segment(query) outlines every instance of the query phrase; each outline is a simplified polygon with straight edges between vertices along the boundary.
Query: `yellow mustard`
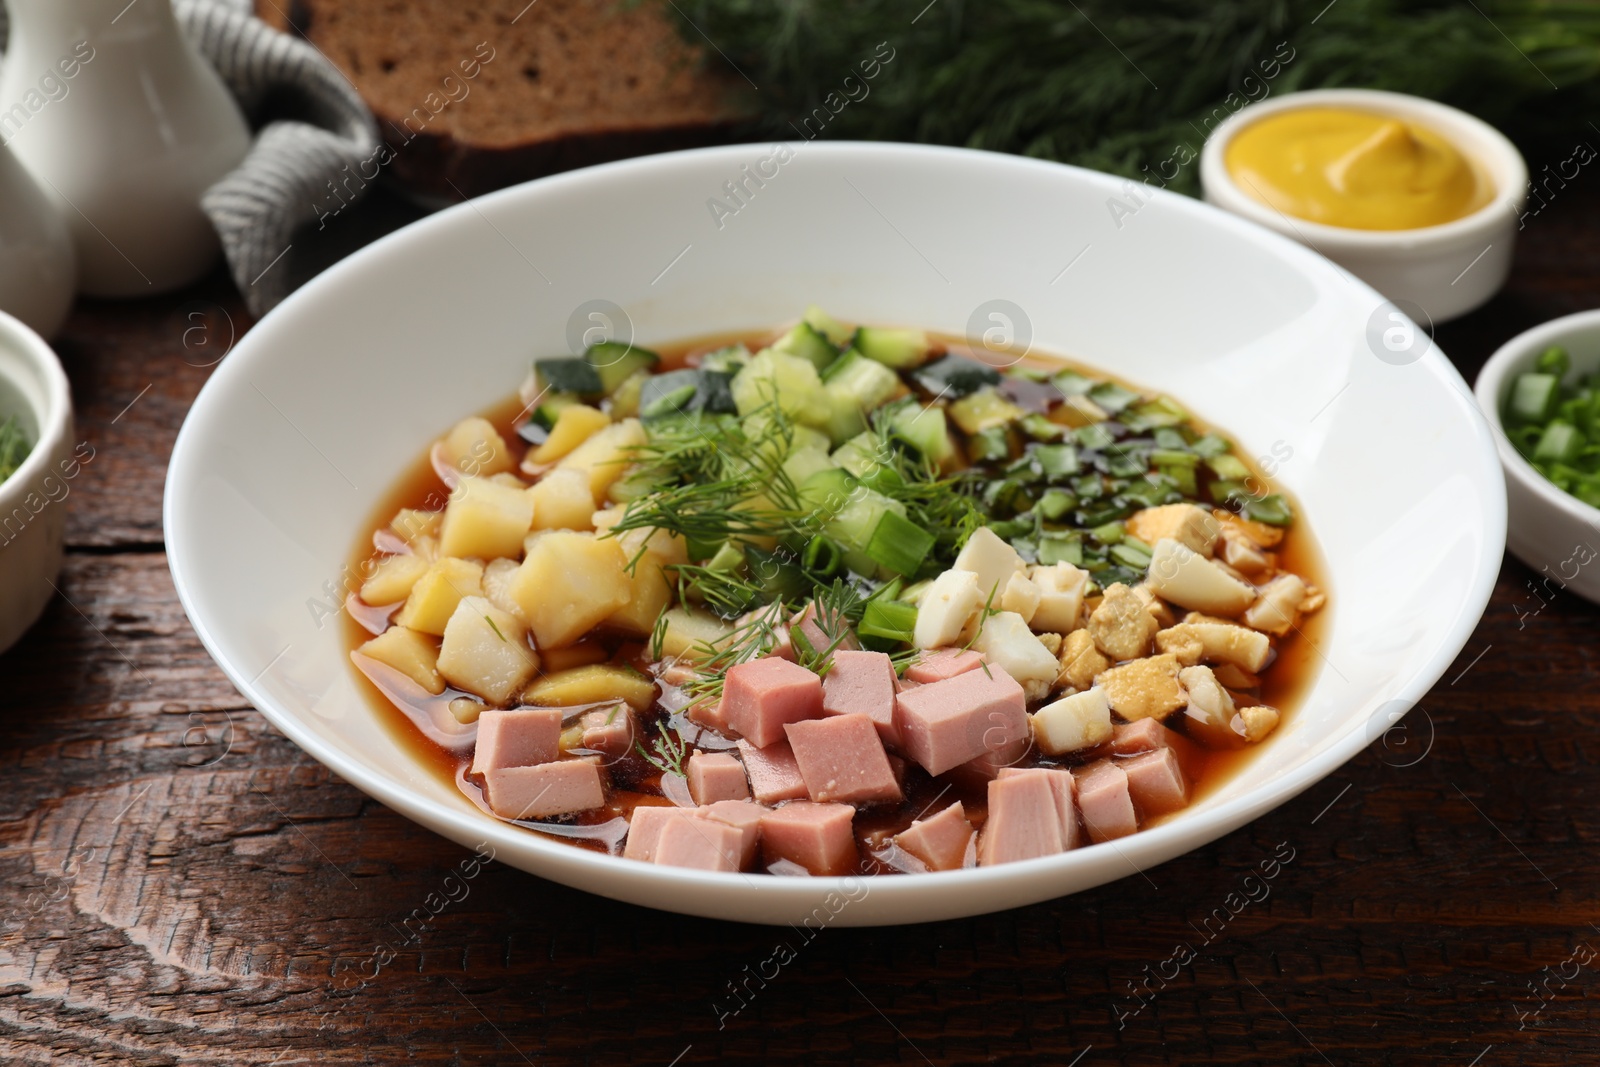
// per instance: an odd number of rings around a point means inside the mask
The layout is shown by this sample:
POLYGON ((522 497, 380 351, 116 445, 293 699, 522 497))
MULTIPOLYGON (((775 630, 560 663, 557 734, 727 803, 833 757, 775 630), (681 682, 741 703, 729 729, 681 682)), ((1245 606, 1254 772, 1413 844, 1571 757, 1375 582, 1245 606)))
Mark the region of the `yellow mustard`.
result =
POLYGON ((1390 116, 1346 108, 1307 107, 1285 110, 1248 125, 1230 141, 1224 158, 1228 171, 1242 190, 1284 214, 1332 226, 1369 230, 1401 230, 1437 225, 1467 216, 1487 204, 1494 194, 1491 184, 1472 160, 1436 131, 1390 116))

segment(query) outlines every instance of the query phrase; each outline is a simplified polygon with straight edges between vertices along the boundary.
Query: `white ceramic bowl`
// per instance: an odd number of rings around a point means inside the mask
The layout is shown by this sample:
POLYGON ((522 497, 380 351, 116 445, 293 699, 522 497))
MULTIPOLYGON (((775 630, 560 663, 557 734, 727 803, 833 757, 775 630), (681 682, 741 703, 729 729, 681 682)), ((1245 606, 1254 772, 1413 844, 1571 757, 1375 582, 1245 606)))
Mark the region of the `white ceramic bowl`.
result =
POLYGON ((1526 165, 1517 149, 1495 128, 1460 110, 1420 97, 1376 90, 1328 89, 1286 94, 1246 106, 1219 125, 1209 136, 1202 151, 1200 175, 1206 200, 1314 248, 1404 307, 1411 318, 1439 322, 1462 315, 1488 300, 1502 286, 1508 274, 1528 182, 1526 165), (1309 106, 1347 107, 1409 119, 1443 134, 1481 166, 1495 186, 1493 200, 1475 213, 1447 224, 1400 231, 1370 231, 1331 226, 1288 216, 1256 199, 1234 181, 1223 162, 1229 141, 1247 126, 1277 112, 1309 106))
POLYGON ((1508 550, 1548 580, 1549 594, 1566 588, 1593 602, 1600 603, 1600 511, 1557 488, 1528 463, 1505 436, 1501 415, 1516 376, 1532 368, 1539 354, 1554 344, 1567 348, 1573 366, 1569 378, 1600 369, 1600 309, 1557 318, 1514 337, 1495 352, 1481 370, 1475 386, 1476 397, 1494 436, 1504 470, 1509 514, 1507 541, 1508 550))
POLYGON ((1185 197, 1160 194, 1115 229, 1104 206, 1121 182, 1101 174, 1015 157, 936 147, 815 142, 797 147, 733 146, 644 158, 556 176, 478 199, 423 220, 338 263, 262 319, 210 378, 181 430, 170 466, 164 521, 176 586, 200 637, 247 698, 310 754, 385 804, 465 846, 486 842, 504 862, 573 886, 653 907, 750 922, 797 922, 848 888, 855 898, 833 921, 845 925, 912 923, 1015 907, 1121 878, 1215 839, 1293 797, 1362 749, 1440 676, 1470 634, 1487 600, 1504 545, 1504 493, 1494 448, 1465 384, 1435 349, 1399 366, 1375 356, 1364 331, 1381 298, 1301 246, 1185 197), (401 469, 456 420, 511 394, 535 354, 565 353, 601 300, 621 306, 642 344, 773 325, 815 301, 844 319, 909 324, 960 334, 989 327, 999 299, 1018 338, 1166 390, 1276 464, 1325 553, 1333 596, 1315 684, 1250 767, 1165 824, 1118 842, 1009 866, 868 881, 722 874, 656 867, 581 850, 490 819, 404 752, 358 692, 339 630, 322 611, 371 510, 401 469), (763 178, 734 213, 707 207, 748 169, 763 178))
POLYGON ((19 469, 0 485, 0 653, 11 646, 35 622, 56 590, 53 584, 61 569, 65 520, 65 500, 82 465, 73 450, 73 418, 68 381, 53 351, 39 335, 10 314, 0 312, 0 419, 16 414, 35 445, 19 469))

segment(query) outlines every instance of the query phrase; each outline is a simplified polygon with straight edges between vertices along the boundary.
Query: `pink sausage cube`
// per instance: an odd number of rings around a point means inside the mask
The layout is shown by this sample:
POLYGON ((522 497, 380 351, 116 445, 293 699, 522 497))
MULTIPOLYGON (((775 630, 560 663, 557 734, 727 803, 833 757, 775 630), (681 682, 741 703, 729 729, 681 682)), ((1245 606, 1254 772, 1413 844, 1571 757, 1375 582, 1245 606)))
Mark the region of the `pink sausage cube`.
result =
POLYGON ((1075 774, 1078 803, 1091 840, 1098 843, 1129 835, 1137 831, 1137 819, 1130 793, 1128 776, 1121 766, 1108 760, 1099 760, 1075 774))
POLYGON ((960 869, 965 865, 974 837, 973 827, 967 819, 961 802, 957 801, 929 818, 916 821, 906 830, 894 836, 893 840, 898 847, 921 861, 931 870, 947 870, 960 869))
POLYGON ((1190 787, 1173 748, 1163 748, 1120 761, 1120 766, 1127 778, 1130 795, 1138 810, 1148 817, 1169 813, 1188 806, 1190 787))
POLYGON ((727 800, 715 802, 697 810, 700 817, 722 822, 737 829, 742 835, 740 869, 748 869, 754 861, 760 836, 760 822, 767 809, 748 800, 738 801, 727 800))
POLYGON ((726 711, 726 697, 714 698, 704 696, 690 704, 684 710, 684 714, 690 721, 721 733, 726 733, 729 729, 726 711))
POLYGON ((716 801, 748 799, 750 793, 743 765, 734 757, 726 753, 695 752, 687 761, 686 771, 690 795, 698 805, 708 805, 716 801))
POLYGON ((1000 770, 998 777, 1004 777, 1033 772, 1045 774, 1051 786, 1055 800, 1064 849, 1071 850, 1085 843, 1085 834, 1080 825, 1076 800, 1076 784, 1071 771, 1055 768, 1008 768, 1000 770))
POLYGON ((655 850, 655 863, 703 870, 735 872, 739 870, 742 856, 743 836, 740 830, 723 822, 691 816, 669 821, 661 830, 655 850))
POLYGON ((823 682, 823 708, 825 715, 863 714, 870 718, 886 745, 899 746, 899 736, 893 719, 897 688, 895 671, 889 655, 879 652, 840 650, 834 654, 831 666, 823 682))
POLYGON ((625 858, 648 862, 654 862, 661 832, 669 822, 681 818, 693 817, 694 810, 670 805, 635 806, 629 820, 629 828, 623 852, 625 858))
POLYGON ((747 741, 738 741, 738 747, 754 799, 762 804, 770 804, 807 797, 807 789, 789 742, 784 740, 764 748, 759 748, 747 741))
POLYGON ((873 721, 865 714, 849 714, 789 724, 785 727, 794 756, 811 800, 822 802, 867 803, 877 801, 900 801, 902 794, 873 721))
MULTIPOLYGON (((798 630, 816 653, 822 653, 830 647, 841 634, 824 628, 814 601, 790 621, 791 639, 793 631, 798 630)), ((842 639, 836 644, 836 650, 854 650, 860 647, 852 631, 843 619, 829 620, 833 630, 842 630, 842 639)))
POLYGON ((858 857, 853 830, 854 809, 849 805, 795 800, 763 815, 761 821, 762 848, 768 861, 787 860, 815 875, 843 875, 855 869, 858 857))
POLYGON ((722 701, 722 714, 730 728, 757 746, 765 747, 784 739, 783 727, 789 723, 820 717, 822 713, 822 681, 818 675, 786 660, 768 657, 735 665, 726 671, 722 701))
POLYGON ((1193 746, 1187 738, 1167 727, 1157 717, 1148 717, 1131 723, 1114 725, 1109 747, 1110 753, 1120 756, 1130 756, 1166 748, 1174 749, 1181 763, 1191 755, 1193 746))
POLYGON ((997 778, 988 784, 988 816, 978 843, 978 861, 980 865, 992 865, 1056 854, 1064 850, 1057 788, 1053 786, 1049 775, 1039 769, 1017 771, 997 778))
POLYGON ((948 648, 939 650, 919 659, 908 667, 904 675, 907 680, 923 684, 942 681, 977 668, 983 659, 980 653, 967 649, 948 648))
POLYGON ((508 710, 485 710, 480 714, 471 774, 485 775, 496 769, 529 766, 550 762, 558 758, 562 713, 560 708, 520 708, 508 710))
POLYGON ((499 816, 510 819, 535 819, 587 810, 601 806, 605 800, 600 770, 596 764, 584 759, 569 759, 532 765, 494 768, 485 775, 485 791, 490 808, 499 816))
POLYGON ((601 753, 614 759, 624 756, 632 749, 634 732, 631 709, 625 703, 608 708, 585 713, 580 720, 583 731, 580 744, 585 749, 601 753))
POLYGON ((1025 697, 1021 686, 999 666, 991 666, 986 670, 971 670, 941 681, 921 685, 896 696, 896 720, 902 739, 902 751, 935 776, 992 751, 996 752, 1029 736, 1025 697))
POLYGON ((1032 748, 1031 737, 1025 735, 1008 742, 996 749, 988 751, 952 771, 952 775, 959 774, 971 780, 986 782, 997 777, 1006 770, 1016 768, 1032 748))

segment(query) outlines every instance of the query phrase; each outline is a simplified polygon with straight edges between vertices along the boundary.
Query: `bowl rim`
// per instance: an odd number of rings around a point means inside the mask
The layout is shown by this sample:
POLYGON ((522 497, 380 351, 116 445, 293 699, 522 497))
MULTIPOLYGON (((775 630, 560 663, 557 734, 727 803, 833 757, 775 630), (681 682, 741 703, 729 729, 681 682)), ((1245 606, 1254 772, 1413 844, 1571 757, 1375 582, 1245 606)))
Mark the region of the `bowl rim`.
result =
MULTIPOLYGON (((1476 400, 1490 428, 1500 455, 1504 472, 1541 499, 1574 520, 1600 531, 1600 510, 1582 501, 1554 485, 1527 461, 1509 440, 1500 415, 1500 406, 1514 370, 1520 370, 1519 362, 1530 354, 1559 343, 1577 329, 1600 326, 1600 308, 1562 316, 1519 333, 1496 349, 1480 371, 1474 387, 1476 400)), ((1600 369, 1600 359, 1596 360, 1596 369, 1600 369)))
MULTIPOLYGON (((207 379, 178 432, 168 470, 163 510, 170 567, 179 599, 204 647, 246 699, 295 744, 351 784, 428 829, 458 841, 470 838, 537 854, 542 877, 572 874, 595 886, 620 876, 679 892, 735 890, 752 875, 661 867, 615 856, 593 852, 421 796, 398 779, 368 768, 301 726, 300 716, 281 710, 252 675, 223 655, 221 636, 198 611, 196 577, 190 571, 186 517, 175 490, 198 462, 194 415, 238 378, 247 381, 252 363, 274 351, 249 341, 311 299, 317 289, 336 285, 406 243, 499 207, 596 180, 672 167, 747 161, 752 150, 765 151, 770 144, 742 143, 637 157, 548 176, 461 202, 385 236, 338 261, 263 317, 207 379)), ((1137 873, 1210 843, 1289 800, 1329 775, 1375 740, 1363 729, 1345 729, 1282 781, 1256 785, 1242 795, 1192 816, 1184 813, 1130 837, 1025 861, 903 878, 872 878, 873 892, 892 904, 940 889, 953 896, 971 895, 1015 881, 1035 883, 1053 870, 1119 856, 1129 870, 1093 882, 1098 885, 1137 873)), ((1494 587, 1505 538, 1506 503, 1503 480, 1495 477, 1485 500, 1488 512, 1486 560, 1463 590, 1463 610, 1440 629, 1438 646, 1390 699, 1414 708, 1455 659, 1480 620, 1494 587)), ((885 156, 923 161, 933 170, 963 162, 1091 181, 1113 192, 1122 178, 1080 167, 984 150, 901 142, 807 142, 806 152, 870 164, 885 156)), ((1306 246, 1201 201, 1166 190, 1153 192, 1175 210, 1200 213, 1209 220, 1316 272, 1335 272, 1340 285, 1359 285, 1376 307, 1384 298, 1306 246)), ((1434 344, 1418 362, 1434 375, 1452 403, 1470 417, 1485 470, 1499 466, 1494 444, 1458 371, 1434 344)), ((756 880, 775 899, 809 903, 859 884, 861 875, 756 880)), ((994 905, 940 911, 940 915, 977 915, 1024 905, 1002 902, 994 905)), ((650 906, 691 914, 709 915, 668 899, 650 906)), ((926 921, 888 917, 872 925, 926 921)), ((608 889, 585 888, 600 895, 612 896, 608 889)), ((1057 899, 1057 894, 1033 896, 1031 900, 1057 899)))
POLYGON ((44 402, 41 410, 21 389, 23 401, 29 405, 37 425, 37 437, 28 456, 12 475, 0 483, 0 513, 9 512, 15 502, 34 490, 38 477, 65 443, 72 420, 70 385, 58 356, 40 334, 11 314, 0 311, 0 344, 17 353, 38 377, 44 402))
MULTIPOLYGON (((1423 252, 1485 234, 1509 221, 1519 218, 1527 198, 1528 173, 1525 160, 1513 143, 1494 126, 1460 109, 1427 98, 1384 90, 1349 88, 1334 88, 1295 91, 1247 104, 1215 127, 1202 146, 1200 176, 1206 197, 1236 213, 1281 232, 1301 235, 1316 247, 1327 246, 1343 252, 1398 251, 1423 252), (1496 188, 1489 202, 1467 216, 1436 225, 1396 230, 1367 230, 1335 226, 1288 215, 1261 202, 1236 184, 1223 159, 1228 145, 1242 130, 1271 114, 1307 106, 1342 104, 1366 110, 1422 119, 1431 127, 1465 131, 1494 155, 1508 177, 1502 181, 1496 172, 1496 188)), ((1474 160, 1482 169, 1494 171, 1488 160, 1474 160)))

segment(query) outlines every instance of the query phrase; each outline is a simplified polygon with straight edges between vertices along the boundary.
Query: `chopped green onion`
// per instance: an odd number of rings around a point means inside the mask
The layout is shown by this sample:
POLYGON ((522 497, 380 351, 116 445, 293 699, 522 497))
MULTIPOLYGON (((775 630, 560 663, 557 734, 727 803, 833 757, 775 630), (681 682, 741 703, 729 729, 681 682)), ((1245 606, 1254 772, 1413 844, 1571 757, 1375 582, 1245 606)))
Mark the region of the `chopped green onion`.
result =
POLYGON ((1247 465, 1236 456, 1230 453, 1226 453, 1207 458, 1207 464, 1218 478, 1229 481, 1243 481, 1251 477, 1251 473, 1247 465))
POLYGON ((1037 461, 1043 474, 1048 478, 1054 480, 1078 473, 1080 467, 1076 449, 1070 444, 1039 445, 1031 449, 1031 454, 1037 461))
POLYGON ((1508 421, 1530 423, 1542 423, 1548 421, 1554 414, 1559 399, 1560 379, 1554 375, 1546 374, 1525 373, 1516 377, 1508 406, 1508 421))
POLYGON ((1064 490, 1052 488, 1044 492, 1037 505, 1037 509, 1045 518, 1053 521, 1060 519, 1076 506, 1077 500, 1073 494, 1064 490))
POLYGON ((1557 420, 1549 423, 1545 428, 1533 453, 1533 461, 1551 463, 1569 463, 1574 460, 1585 445, 1584 436, 1570 423, 1557 420))
POLYGON ((843 551, 837 543, 825 535, 817 534, 807 544, 802 557, 803 564, 806 569, 825 576, 830 576, 837 573, 843 565, 843 551))
POLYGON ((1115 544, 1109 551, 1110 557, 1118 562, 1135 570, 1145 570, 1149 567, 1152 557, 1150 553, 1131 544, 1115 544))
POLYGON ((1008 459, 1011 453, 1011 442, 1005 427, 991 427, 968 437, 968 450, 970 459, 975 463, 998 461, 1008 459))
POLYGON ((934 534, 922 529, 894 511, 885 511, 864 551, 869 557, 892 572, 906 576, 914 576, 928 559, 937 539, 934 534))
POLYGON ((1116 442, 1115 432, 1111 429, 1112 423, 1096 423, 1075 429, 1074 435, 1080 444, 1087 449, 1104 449, 1116 442))
POLYGON ((866 603, 862 619, 858 627, 858 634, 865 638, 879 638, 900 642, 911 642, 918 609, 913 605, 902 601, 873 599, 866 603))
POLYGON ((1292 522, 1292 512, 1286 500, 1278 493, 1259 498, 1252 498, 1245 503, 1243 513, 1245 518, 1273 526, 1286 527, 1292 522))
POLYGON ((1103 382, 1088 389, 1088 397, 1109 413, 1116 414, 1140 399, 1138 394, 1112 382, 1103 382))
POLYGON ((1536 370, 1541 373, 1553 375, 1559 379, 1564 378, 1570 369, 1570 359, 1565 349, 1560 346, 1551 346, 1538 356, 1535 364, 1536 370))
POLYGON ((1063 562, 1079 567, 1083 561, 1083 549, 1081 538, 1076 534, 1046 534, 1040 540, 1038 551, 1038 559, 1041 564, 1050 565, 1063 562))
POLYGON ((1085 394, 1095 387, 1095 382, 1079 373, 1071 370, 1063 370, 1050 379, 1051 383, 1065 396, 1076 396, 1085 394))

